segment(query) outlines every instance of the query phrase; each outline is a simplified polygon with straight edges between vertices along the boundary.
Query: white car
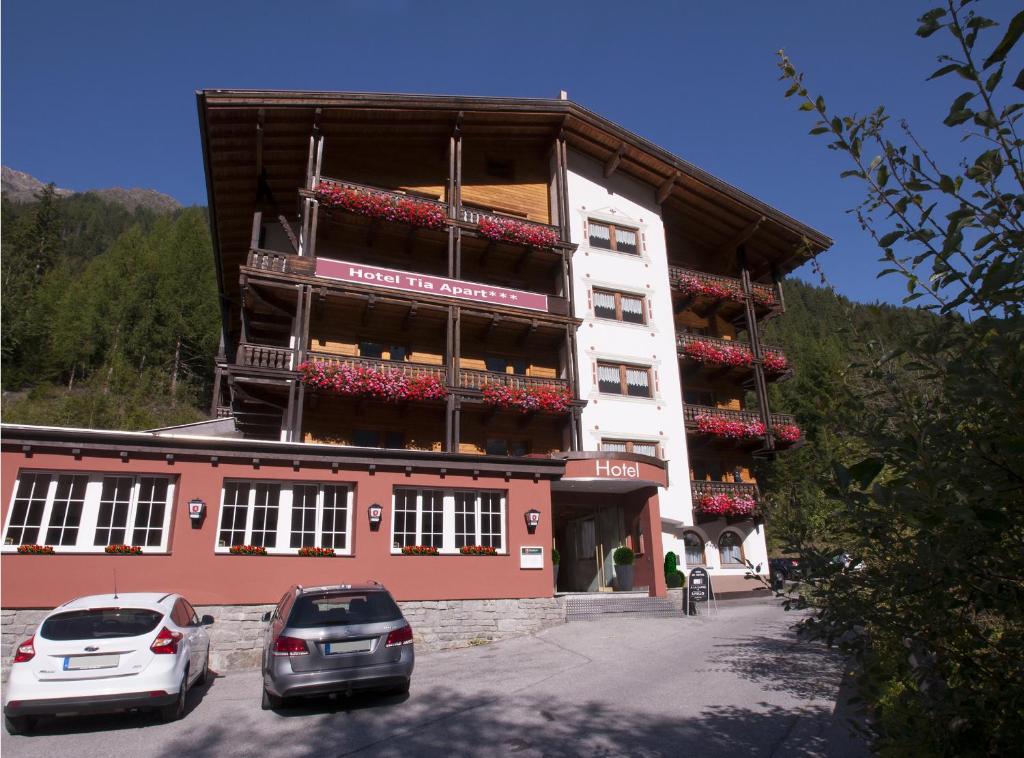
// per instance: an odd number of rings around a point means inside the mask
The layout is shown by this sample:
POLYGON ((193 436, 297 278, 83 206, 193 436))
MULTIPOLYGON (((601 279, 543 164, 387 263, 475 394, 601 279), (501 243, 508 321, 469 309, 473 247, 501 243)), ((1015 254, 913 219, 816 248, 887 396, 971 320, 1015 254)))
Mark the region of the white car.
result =
POLYGON ((7 732, 15 734, 31 731, 36 716, 91 713, 130 709, 158 709, 162 720, 171 721, 183 717, 188 687, 206 681, 209 675, 209 637, 205 627, 214 622, 210 615, 199 619, 191 605, 182 596, 172 593, 123 593, 81 597, 55 608, 42 621, 35 634, 17 647, 4 693, 4 719, 7 732))

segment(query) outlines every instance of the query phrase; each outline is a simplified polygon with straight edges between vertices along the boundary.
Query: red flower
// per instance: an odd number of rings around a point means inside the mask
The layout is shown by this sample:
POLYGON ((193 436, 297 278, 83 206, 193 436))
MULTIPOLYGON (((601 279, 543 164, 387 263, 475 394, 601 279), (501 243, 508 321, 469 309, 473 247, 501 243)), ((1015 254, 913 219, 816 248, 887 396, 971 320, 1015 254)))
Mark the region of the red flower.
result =
POLYGON ((762 363, 765 371, 772 374, 781 374, 786 372, 789 368, 787 359, 783 354, 769 351, 763 354, 762 363))
POLYGON ((124 544, 112 544, 105 547, 105 553, 109 554, 126 555, 141 555, 143 551, 140 546, 136 546, 124 544))
POLYGON ((748 348, 740 346, 725 346, 703 341, 694 340, 687 343, 684 347, 684 354, 689 358, 698 362, 731 367, 748 367, 752 365, 753 359, 753 354, 748 348))
POLYGON ((338 208, 359 215, 404 223, 425 228, 436 229, 444 227, 446 223, 445 211, 442 205, 411 198, 401 197, 391 193, 345 187, 321 181, 314 193, 322 206, 329 208, 338 208))
POLYGON ((695 509, 698 512, 710 515, 731 516, 747 516, 752 515, 756 507, 756 501, 749 495, 743 495, 731 496, 726 494, 708 495, 701 496, 695 509))
POLYGON ((713 415, 701 414, 695 418, 698 432, 731 439, 753 439, 764 435, 765 431, 764 424, 759 421, 732 420, 713 415))
POLYGON ((360 366, 336 365, 319 362, 304 362, 297 367, 300 381, 308 386, 340 395, 368 397, 391 402, 399 402, 411 400, 441 400, 448 396, 447 390, 439 377, 428 375, 411 377, 398 370, 369 368, 360 366))
POLYGON ((403 547, 401 551, 403 555, 430 555, 434 556, 439 555, 438 548, 431 546, 412 545, 403 547))
POLYGON ((737 283, 715 280, 707 280, 691 275, 682 275, 677 280, 675 284, 684 294, 692 296, 703 296, 718 299, 727 299, 743 303, 744 295, 741 286, 737 283))
POLYGON ((490 239, 540 247, 552 247, 558 243, 558 235, 551 229, 537 225, 510 219, 491 217, 484 217, 479 220, 478 229, 480 234, 490 239))
POLYGON ((517 409, 524 414, 537 411, 551 413, 566 413, 571 407, 573 397, 568 388, 554 385, 543 385, 521 388, 516 388, 501 384, 489 383, 482 386, 483 399, 484 403, 496 407, 517 409))
POLYGON ((497 555, 497 550, 495 547, 491 546, 467 545, 460 548, 461 554, 465 555, 488 556, 492 556, 497 555))
POLYGON ((54 548, 50 545, 28 544, 23 544, 18 547, 17 552, 20 554, 35 554, 50 555, 55 554, 54 548))
POLYGON ((790 424, 780 424, 778 425, 773 425, 772 430, 777 440, 787 443, 792 443, 798 441, 802 435, 802 431, 798 426, 790 424))
POLYGON ((311 546, 299 548, 298 555, 304 557, 335 557, 335 550, 332 548, 327 548, 311 546))
POLYGON ((229 552, 234 555, 259 556, 263 556, 267 555, 267 551, 265 547, 261 546, 247 545, 235 545, 230 547, 229 552))

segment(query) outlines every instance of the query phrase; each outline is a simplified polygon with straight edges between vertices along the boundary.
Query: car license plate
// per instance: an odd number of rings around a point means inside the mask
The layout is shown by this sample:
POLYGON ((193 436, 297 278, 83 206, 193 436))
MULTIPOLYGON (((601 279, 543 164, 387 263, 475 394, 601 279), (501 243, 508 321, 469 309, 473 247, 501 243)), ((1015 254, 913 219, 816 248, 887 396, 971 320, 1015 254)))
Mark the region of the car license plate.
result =
POLYGON ((368 639, 363 640, 341 641, 326 643, 324 647, 326 655, 330 655, 346 653, 361 653, 370 652, 372 644, 372 640, 368 639))
POLYGON ((116 654, 112 655, 72 656, 64 657, 63 669, 67 671, 74 670, 88 670, 95 669, 112 668, 117 666, 119 662, 119 655, 116 654))

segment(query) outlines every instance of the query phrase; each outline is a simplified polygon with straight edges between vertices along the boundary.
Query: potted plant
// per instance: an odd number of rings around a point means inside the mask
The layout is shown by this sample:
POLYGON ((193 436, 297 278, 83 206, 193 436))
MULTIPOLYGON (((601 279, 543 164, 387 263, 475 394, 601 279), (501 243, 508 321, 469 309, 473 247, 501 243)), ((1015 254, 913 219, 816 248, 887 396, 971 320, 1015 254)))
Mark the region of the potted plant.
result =
POLYGON ((553 566, 553 571, 554 587, 557 591, 557 582, 559 573, 560 555, 557 549, 552 548, 551 554, 551 558, 553 566))
POLYGON ((616 549, 613 554, 613 561, 615 566, 616 582, 616 589, 620 591, 629 591, 633 589, 634 573, 634 567, 635 553, 628 547, 623 546, 616 549))
POLYGON ((685 586, 685 576, 682 572, 678 570, 678 557, 673 551, 666 552, 664 568, 667 588, 671 589, 680 588, 685 586))

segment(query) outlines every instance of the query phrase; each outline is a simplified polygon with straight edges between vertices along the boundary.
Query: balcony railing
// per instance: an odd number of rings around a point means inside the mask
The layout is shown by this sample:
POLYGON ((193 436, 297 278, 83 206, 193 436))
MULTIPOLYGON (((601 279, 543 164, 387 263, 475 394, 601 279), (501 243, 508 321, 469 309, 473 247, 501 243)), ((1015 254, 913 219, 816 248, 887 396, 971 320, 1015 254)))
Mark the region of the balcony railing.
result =
MULTIPOLYGON (((716 300, 722 299, 742 303, 744 298, 742 281, 738 278, 723 276, 669 265, 669 279, 672 287, 688 291, 695 287, 704 289, 710 294, 702 295, 716 300)), ((772 286, 759 283, 752 283, 752 291, 756 305, 772 309, 778 308, 779 304, 776 289, 772 286)), ((695 296, 702 296, 698 291, 695 296)))
POLYGON ((482 389, 485 385, 492 384, 507 386, 519 389, 526 389, 545 386, 570 387, 567 379, 534 377, 517 374, 511 374, 469 369, 459 369, 459 386, 468 389, 482 389))
POLYGON ((333 354, 313 351, 306 354, 309 361, 322 363, 332 366, 346 366, 376 370, 387 370, 399 372, 408 377, 417 377, 430 376, 445 381, 446 377, 446 367, 430 364, 423 364, 400 361, 395 361, 333 354))
POLYGON ((315 268, 314 260, 296 255, 260 249, 253 249, 248 253, 246 266, 260 270, 303 275, 313 275, 315 268))
POLYGON ((236 357, 236 364, 240 366, 288 370, 292 368, 293 351, 288 348, 244 343, 239 345, 236 357))
MULTIPOLYGON (((688 427, 696 425, 697 416, 709 416, 735 422, 750 423, 760 422, 761 418, 759 413, 748 411, 741 411, 705 406, 686 404, 684 408, 684 421, 688 427)), ((772 426, 795 425, 796 421, 794 416, 787 414, 770 414, 772 426)))
POLYGON ((731 497, 748 496, 759 501, 759 490, 757 485, 753 483, 742 482, 709 481, 701 480, 691 480, 691 494, 695 501, 706 495, 726 495, 731 497))
POLYGON ((459 219, 465 222, 478 225, 483 219, 504 220, 509 220, 549 230, 560 238, 560 230, 558 226, 547 224, 526 219, 518 216, 466 206, 460 206, 459 211, 459 219))
POLYGON ((325 177, 321 177, 321 184, 332 185, 345 189, 402 200, 414 200, 419 203, 430 204, 442 210, 447 217, 448 204, 443 202, 414 193, 398 190, 391 190, 346 180, 325 177))

